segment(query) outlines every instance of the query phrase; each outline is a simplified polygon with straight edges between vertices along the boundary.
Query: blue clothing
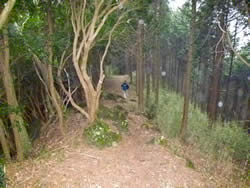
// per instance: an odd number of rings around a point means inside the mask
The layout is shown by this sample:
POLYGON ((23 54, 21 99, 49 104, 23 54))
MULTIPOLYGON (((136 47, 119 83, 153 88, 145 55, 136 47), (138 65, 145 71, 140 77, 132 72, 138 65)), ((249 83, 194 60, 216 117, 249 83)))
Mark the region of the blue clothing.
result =
POLYGON ((121 86, 123 91, 125 91, 129 89, 129 85, 128 84, 124 82, 121 86))

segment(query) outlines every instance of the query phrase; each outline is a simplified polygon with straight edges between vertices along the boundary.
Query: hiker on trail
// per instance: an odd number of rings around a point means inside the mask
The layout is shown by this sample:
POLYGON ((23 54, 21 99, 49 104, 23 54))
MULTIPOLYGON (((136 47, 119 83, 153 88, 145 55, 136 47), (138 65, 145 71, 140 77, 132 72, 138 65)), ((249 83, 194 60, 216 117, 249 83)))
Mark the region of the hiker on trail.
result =
POLYGON ((129 84, 128 86, 127 81, 124 81, 122 85, 121 86, 121 87, 123 91, 123 95, 125 99, 127 98, 128 94, 129 84))

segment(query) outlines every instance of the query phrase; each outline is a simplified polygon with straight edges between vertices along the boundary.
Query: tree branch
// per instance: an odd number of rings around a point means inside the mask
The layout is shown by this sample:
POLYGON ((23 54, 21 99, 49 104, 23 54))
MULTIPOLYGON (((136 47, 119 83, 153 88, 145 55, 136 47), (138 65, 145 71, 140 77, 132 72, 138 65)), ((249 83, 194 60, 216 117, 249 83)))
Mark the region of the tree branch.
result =
POLYGON ((250 66, 250 63, 246 60, 237 52, 233 46, 230 38, 230 34, 228 30, 225 31, 221 26, 219 22, 217 22, 219 28, 225 35, 226 33, 227 40, 230 47, 235 54, 242 62, 248 66, 250 66))
POLYGON ((1 30, 3 26, 6 22, 10 13, 13 8, 15 4, 16 0, 9 0, 6 5, 4 9, 0 15, 0 30, 1 30))

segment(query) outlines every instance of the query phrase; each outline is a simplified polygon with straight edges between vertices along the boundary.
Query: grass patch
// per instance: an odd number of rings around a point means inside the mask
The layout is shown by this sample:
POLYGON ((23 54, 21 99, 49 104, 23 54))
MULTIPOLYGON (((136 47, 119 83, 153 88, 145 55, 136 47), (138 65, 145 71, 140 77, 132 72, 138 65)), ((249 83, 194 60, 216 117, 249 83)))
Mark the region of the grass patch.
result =
POLYGON ((118 131, 124 132, 128 132, 128 123, 127 119, 128 113, 122 106, 118 105, 111 109, 104 106, 100 106, 100 108, 97 116, 98 116, 99 119, 109 119, 113 121, 114 121, 114 125, 120 130, 118 131))
POLYGON ((195 169, 194 163, 190 160, 191 159, 186 158, 186 167, 193 169, 195 169))
POLYGON ((125 99, 121 96, 113 93, 103 92, 102 93, 102 98, 106 100, 111 100, 117 102, 119 100, 123 100, 125 99))
POLYGON ((99 120, 98 120, 89 127, 84 129, 84 134, 83 132, 84 137, 88 140, 89 143, 94 145, 100 148, 109 147, 113 145, 116 145, 121 139, 121 135, 110 130, 109 125, 103 121, 99 120))
POLYGON ((0 188, 5 188, 6 186, 6 180, 7 180, 4 169, 4 165, 2 164, 0 164, 0 188))
POLYGON ((152 144, 164 146, 164 147, 168 146, 168 140, 163 136, 159 136, 161 137, 155 137, 148 142, 148 144, 152 144))
POLYGON ((148 129, 146 130, 151 130, 160 131, 157 125, 154 124, 149 121, 144 123, 140 126, 143 128, 148 129))
MULTIPOLYGON (((188 143, 197 145, 201 151, 208 154, 212 154, 216 159, 221 160, 226 160, 243 161, 247 160, 247 156, 249 151, 250 138, 245 130, 238 124, 234 122, 227 123, 217 122, 213 129, 209 129, 209 120, 206 114, 202 113, 198 108, 194 108, 194 106, 190 104, 189 114, 188 129, 186 139, 188 143)), ((160 129, 163 134, 171 138, 177 137, 180 129, 182 115, 183 101, 183 97, 171 92, 161 91, 158 111, 155 120, 160 129)))

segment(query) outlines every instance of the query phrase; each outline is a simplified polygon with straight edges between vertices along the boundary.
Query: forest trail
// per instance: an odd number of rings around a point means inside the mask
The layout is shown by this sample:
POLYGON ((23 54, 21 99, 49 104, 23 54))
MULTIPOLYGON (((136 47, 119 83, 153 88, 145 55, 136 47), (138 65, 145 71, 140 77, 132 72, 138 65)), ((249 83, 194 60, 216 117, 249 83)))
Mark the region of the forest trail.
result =
MULTIPOLYGON (((54 136, 49 135, 54 138, 50 140, 50 148, 41 150, 38 156, 20 163, 9 164, 7 167, 7 173, 9 180, 9 187, 26 188, 30 187, 59 188, 127 188, 177 188, 216 187, 216 185, 194 169, 188 168, 184 159, 175 155, 166 147, 147 143, 156 136, 159 136, 159 132, 141 127, 146 122, 146 118, 135 113, 136 105, 136 100, 135 91, 131 90, 129 94, 129 102, 119 103, 129 111, 128 119, 129 125, 129 134, 124 134, 121 142, 115 146, 101 150, 82 142, 82 128, 86 127, 86 120, 81 117, 78 113, 72 113, 67 120, 68 126, 71 128, 66 139, 62 140, 58 139, 54 136)), ((120 86, 120 79, 108 79, 105 85, 105 90, 118 92, 121 95, 120 86)), ((101 102, 106 106, 111 107, 118 104, 110 100, 106 100, 101 102)))

